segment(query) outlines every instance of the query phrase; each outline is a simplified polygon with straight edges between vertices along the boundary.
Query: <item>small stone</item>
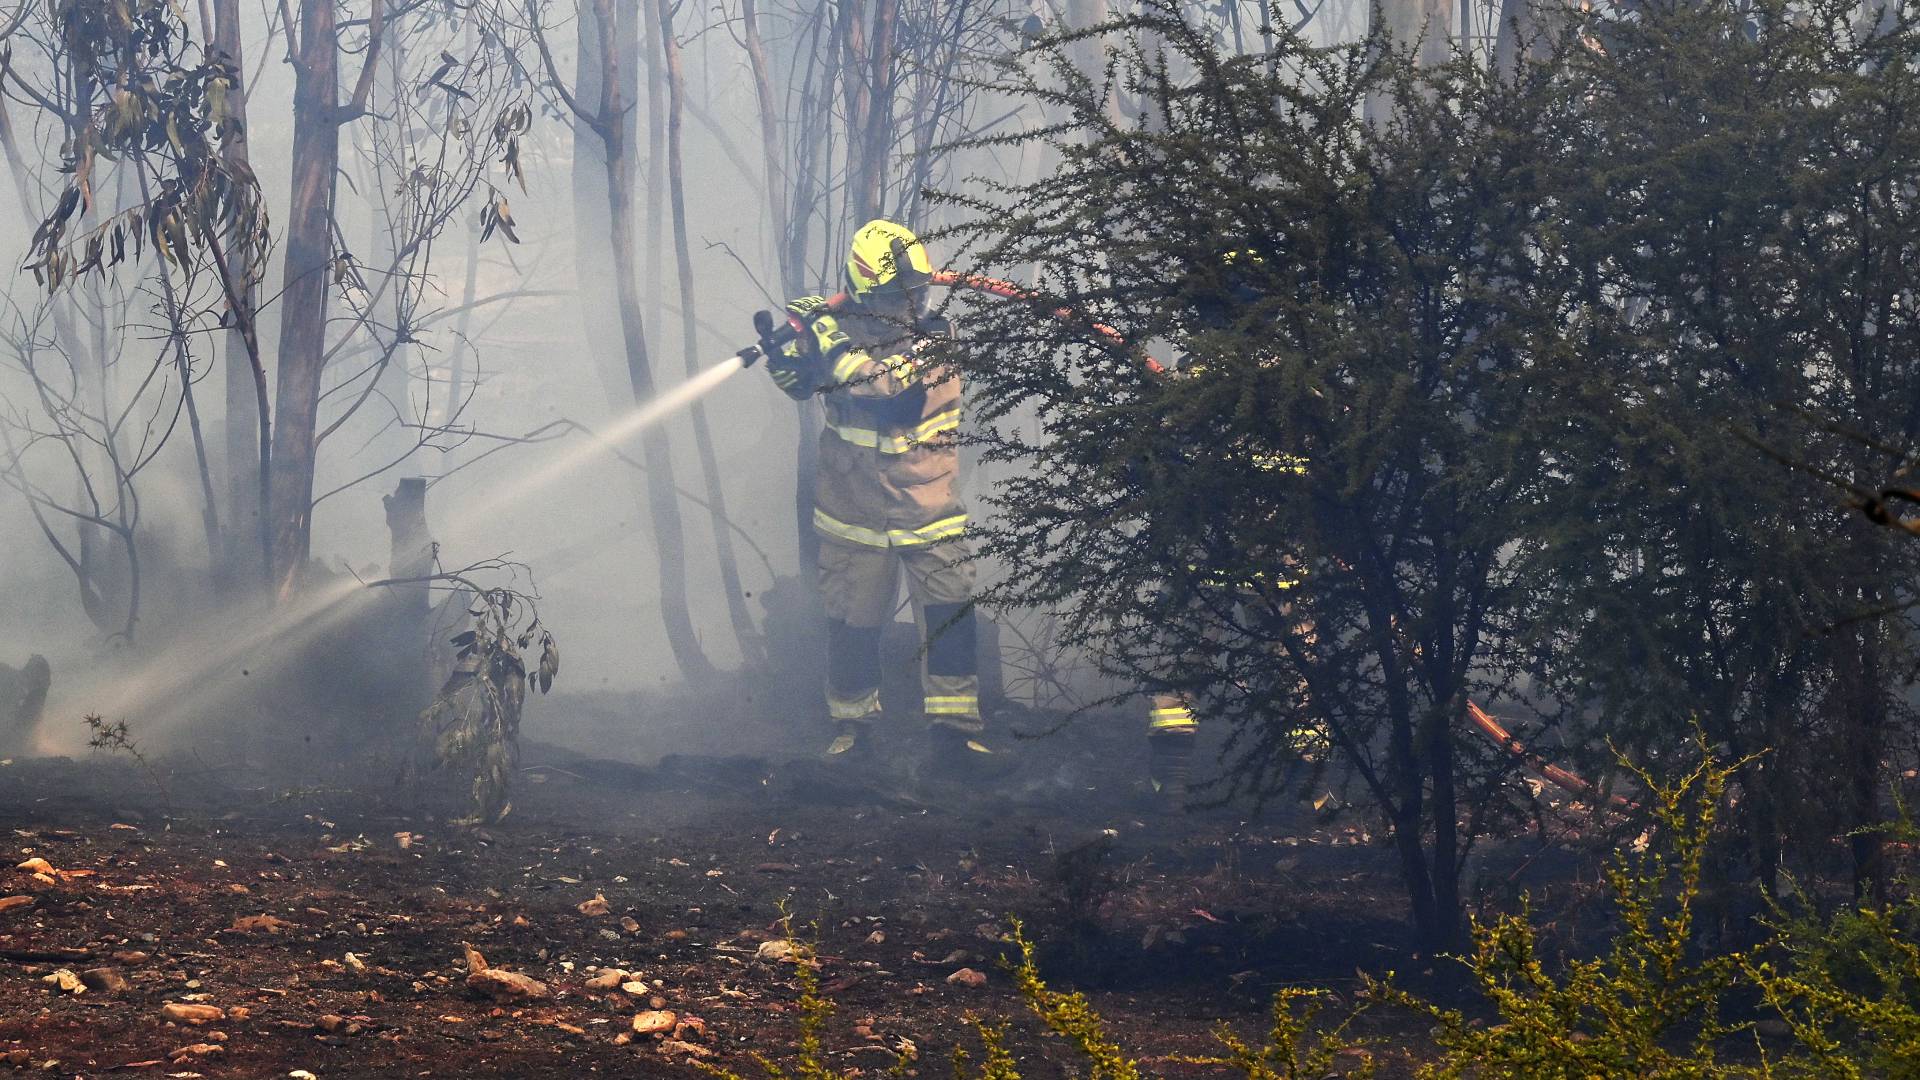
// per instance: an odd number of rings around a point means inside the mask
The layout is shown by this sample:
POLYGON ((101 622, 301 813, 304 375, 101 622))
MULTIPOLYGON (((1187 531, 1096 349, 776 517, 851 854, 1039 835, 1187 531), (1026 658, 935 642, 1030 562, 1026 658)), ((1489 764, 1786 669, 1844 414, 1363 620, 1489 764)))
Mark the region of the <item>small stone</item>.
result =
POLYGON ((150 958, 150 954, 144 951, 130 950, 112 952, 110 957, 115 963, 125 966, 139 966, 145 964, 150 958))
POLYGON ((690 937, 687 931, 680 929, 676 929, 667 932, 664 936, 667 941, 679 942, 687 940, 690 937))
POLYGON ((188 1045, 176 1049, 168 1056, 176 1062, 186 1058, 195 1057, 203 1057, 224 1053, 224 1047, 214 1043, 203 1042, 188 1045))
POLYGON ((773 939, 761 943, 756 950, 756 959, 772 963, 798 963, 804 954, 803 949, 790 939, 773 939))
POLYGON ((637 920, 630 916, 623 916, 620 920, 620 925, 622 930, 629 935, 636 934, 640 931, 640 925, 637 920))
POLYGON ((524 974, 493 968, 489 968, 470 974, 466 981, 468 988, 486 995, 497 1001, 509 1001, 531 999, 545 999, 551 995, 546 985, 524 974))
POLYGON ((705 1022, 698 1017, 688 1016, 680 1019, 673 1029, 672 1039, 690 1041, 695 1038, 704 1039, 707 1034, 707 1027, 705 1022))
POLYGON ((168 1002, 161 1007, 161 1015, 167 1020, 194 1025, 201 1025, 226 1019, 227 1013, 220 1007, 202 1004, 168 1002))
POLYGON ((326 1014, 317 1018, 314 1023, 315 1029, 328 1033, 336 1033, 347 1027, 348 1022, 344 1017, 337 1014, 326 1014))
POLYGON ((646 982, 637 979, 624 982, 621 986, 621 991, 636 997, 649 993, 650 988, 646 982))
POLYGON ((250 1008, 243 1006, 237 1006, 227 1009, 228 1019, 237 1022, 246 1022, 250 1017, 250 1008))
POLYGON ((44 858, 34 857, 17 864, 16 869, 35 874, 48 875, 53 875, 56 871, 44 858))
POLYGON ((647 1010, 634 1015, 631 1024, 633 1034, 643 1036, 659 1035, 671 1032, 679 1019, 674 1012, 665 1010, 647 1010))
POLYGON ((987 981, 986 975, 976 970, 969 968, 961 968, 948 976, 946 982, 951 985, 956 985, 974 988, 984 986, 987 981))
POLYGON ((85 992, 87 988, 81 978, 71 970, 62 968, 42 977, 42 981, 55 987, 58 991, 73 994, 80 994, 85 992))
POLYGON ((346 952, 343 957, 342 964, 351 972, 357 974, 364 974, 367 969, 366 963, 353 952, 346 952))
POLYGON ((886 934, 880 930, 874 930, 865 938, 865 943, 869 945, 881 945, 885 943, 886 939, 886 934))
POLYGON ((4 912, 31 906, 36 902, 35 896, 27 895, 15 895, 11 896, 0 897, 0 912, 4 912))
POLYGON ((131 983, 117 969, 109 967, 97 967, 80 972, 80 979, 88 988, 106 994, 119 994, 129 990, 131 983))
POLYGON ((685 1056, 702 1059, 710 1057, 714 1054, 711 1049, 700 1045, 674 1039, 668 1039, 661 1042, 658 1047, 658 1052, 665 1056, 685 1056))
POLYGON ((262 914, 236 918, 231 927, 233 931, 243 933, 259 933, 282 934, 294 928, 294 924, 271 915, 262 914))
POLYGON ((288 1075, 288 1080, 318 1080, 317 1076, 313 1073, 304 1069, 297 1069, 292 1071, 288 1075))
POLYGON ((5 1062, 14 1067, 23 1067, 29 1063, 31 1055, 29 1050, 22 1048, 18 1048, 7 1051, 4 1058, 5 1062))
POLYGON ((617 968, 608 968, 589 979, 584 984, 587 989, 598 991, 608 991, 616 989, 629 978, 629 973, 617 968))
POLYGON ((489 965, 483 954, 469 944, 462 942, 464 954, 466 970, 472 975, 488 970, 489 965))
POLYGON ((591 917, 600 917, 610 914, 610 905, 604 896, 597 892, 594 897, 577 905, 577 910, 583 915, 591 917))

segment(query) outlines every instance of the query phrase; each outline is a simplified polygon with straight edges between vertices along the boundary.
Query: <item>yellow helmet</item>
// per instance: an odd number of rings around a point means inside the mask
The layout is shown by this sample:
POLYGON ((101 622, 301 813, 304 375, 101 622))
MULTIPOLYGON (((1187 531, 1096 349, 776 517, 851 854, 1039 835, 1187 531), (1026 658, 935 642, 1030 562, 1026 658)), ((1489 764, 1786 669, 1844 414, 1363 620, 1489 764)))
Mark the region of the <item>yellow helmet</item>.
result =
POLYGON ((933 268, 924 246, 914 233, 902 225, 883 219, 875 219, 862 226, 853 236, 847 262, 848 277, 855 297, 864 297, 876 292, 909 291, 926 285, 931 281, 933 268))

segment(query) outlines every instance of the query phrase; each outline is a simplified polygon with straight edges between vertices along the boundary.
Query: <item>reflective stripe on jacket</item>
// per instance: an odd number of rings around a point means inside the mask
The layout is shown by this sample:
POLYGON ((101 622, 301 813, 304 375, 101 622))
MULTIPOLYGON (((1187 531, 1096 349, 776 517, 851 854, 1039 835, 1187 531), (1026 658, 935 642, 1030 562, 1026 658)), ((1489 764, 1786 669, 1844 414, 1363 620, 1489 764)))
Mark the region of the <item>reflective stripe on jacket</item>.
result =
POLYGON ((943 365, 921 365, 904 327, 853 308, 838 316, 852 346, 834 361, 822 399, 827 421, 821 437, 815 496, 814 526, 822 537, 873 547, 903 547, 949 539, 964 533, 968 515, 956 492, 958 455, 955 437, 962 416, 960 379, 943 365))

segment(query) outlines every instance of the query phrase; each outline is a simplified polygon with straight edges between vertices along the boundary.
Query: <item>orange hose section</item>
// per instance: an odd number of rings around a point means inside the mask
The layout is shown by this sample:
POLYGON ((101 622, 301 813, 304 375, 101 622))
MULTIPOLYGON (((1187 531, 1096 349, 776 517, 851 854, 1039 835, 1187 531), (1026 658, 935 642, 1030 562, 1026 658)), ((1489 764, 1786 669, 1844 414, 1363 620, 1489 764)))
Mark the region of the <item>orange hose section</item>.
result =
MULTIPOLYGON (((966 288, 1010 299, 1032 301, 1039 299, 1033 293, 1014 283, 981 275, 939 269, 932 274, 932 284, 953 288, 966 288)), ((1115 329, 1107 324, 1095 322, 1090 327, 1109 344, 1123 349, 1127 344, 1126 339, 1115 329)), ((1051 312, 1055 317, 1064 321, 1075 319, 1079 313, 1068 307, 1058 307, 1051 312)), ((1165 374, 1166 368, 1151 356, 1145 356, 1143 362, 1147 369, 1155 374, 1165 374)))
POLYGON ((1552 783, 1594 805, 1604 801, 1618 808, 1629 810, 1637 809, 1636 804, 1618 795, 1604 796, 1595 785, 1581 777, 1548 761, 1531 751, 1475 703, 1469 702, 1467 708, 1470 722, 1497 745, 1501 746, 1552 783))
MULTIPOLYGON (((932 276, 932 284, 950 288, 965 288, 1009 299, 1033 301, 1038 299, 1034 294, 1014 283, 981 275, 938 269, 932 276)), ((1111 346, 1123 348, 1127 345, 1126 338, 1108 324, 1094 322, 1091 328, 1111 346)), ((827 299, 828 308, 838 310, 853 299, 847 292, 839 292, 827 299)), ((1144 366, 1153 374, 1164 374, 1167 369, 1150 355, 1143 358, 1144 366)), ((1077 312, 1067 307, 1058 307, 1051 312, 1056 318, 1067 321, 1077 318, 1077 312)))

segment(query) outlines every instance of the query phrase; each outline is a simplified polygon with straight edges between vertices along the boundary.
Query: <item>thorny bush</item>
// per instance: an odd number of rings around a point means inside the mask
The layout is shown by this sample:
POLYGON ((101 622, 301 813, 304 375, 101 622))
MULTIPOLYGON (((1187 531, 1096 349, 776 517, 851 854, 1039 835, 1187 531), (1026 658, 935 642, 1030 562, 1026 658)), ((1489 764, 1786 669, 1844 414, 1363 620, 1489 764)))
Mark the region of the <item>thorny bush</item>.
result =
MULTIPOLYGON (((1562 747, 1624 784, 1597 732, 1656 762, 1688 751, 1696 708, 1740 769, 1742 876, 1849 854, 1856 886, 1885 879, 1872 832, 1898 762, 1899 684, 1916 637, 1894 584, 1920 572, 1920 546, 1901 546, 1846 517, 1829 486, 1782 468, 1751 444, 1781 438, 1779 401, 1853 418, 1896 445, 1919 439, 1920 129, 1900 119, 1920 95, 1912 12, 1896 7, 1871 27, 1843 0, 1602 6, 1554 19, 1535 59, 1503 72, 1468 54, 1423 70, 1383 39, 1322 48, 1283 30, 1263 56, 1237 55, 1183 5, 1154 2, 1106 27, 1039 41, 1006 67, 999 89, 1045 108, 1052 124, 976 142, 1040 150, 1059 166, 1025 184, 982 179, 941 201, 968 220, 943 237, 975 271, 1039 274, 1028 299, 959 295, 949 358, 968 380, 985 457, 1023 467, 995 491, 981 547, 1009 572, 984 601, 1058 616, 1063 640, 1135 690, 1173 690, 1230 731, 1228 785, 1256 796, 1278 795, 1305 741, 1332 746, 1394 847, 1421 944, 1431 954, 1461 945, 1463 870, 1477 840, 1521 811, 1513 760, 1464 723, 1469 701, 1519 703, 1556 724, 1562 747), (1092 33, 1117 45, 1104 73, 1075 66, 1076 45, 1092 33)), ((1833 443, 1789 449, 1845 476, 1870 456, 1833 443)))

